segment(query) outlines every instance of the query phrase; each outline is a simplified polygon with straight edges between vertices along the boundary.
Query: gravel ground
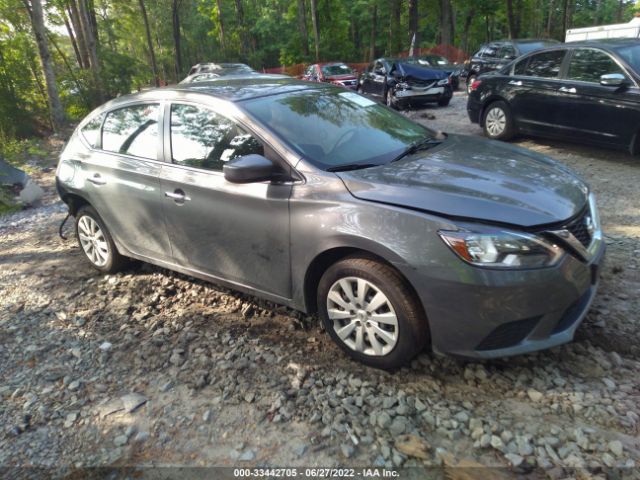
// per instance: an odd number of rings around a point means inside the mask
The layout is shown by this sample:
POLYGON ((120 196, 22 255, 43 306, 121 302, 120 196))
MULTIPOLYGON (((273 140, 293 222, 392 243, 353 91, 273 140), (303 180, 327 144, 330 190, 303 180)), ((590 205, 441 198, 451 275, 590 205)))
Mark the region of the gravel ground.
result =
MULTIPOLYGON (((543 352, 515 358, 478 363, 434 356, 425 350, 410 366, 391 373, 374 370, 348 360, 321 330, 315 318, 150 265, 138 265, 118 275, 99 275, 84 261, 74 239, 64 242, 56 234, 65 213, 54 193, 52 167, 63 140, 53 138, 47 146, 52 155, 36 178, 48 191, 42 206, 0 219, 0 466, 42 466, 51 476, 81 478, 84 467, 138 465, 241 466, 375 466, 391 468, 442 466, 438 471, 449 478, 507 478, 528 472, 528 478, 637 478, 639 461, 640 384, 639 299, 640 209, 637 198, 640 163, 626 154, 551 141, 519 139, 515 143, 549 154, 574 168, 591 184, 598 197, 609 250, 599 294, 574 343, 543 352), (485 468, 461 471, 460 466, 485 468)), ((457 93, 449 107, 409 111, 406 115, 445 131, 479 135, 481 131, 466 120, 464 93, 457 93)))

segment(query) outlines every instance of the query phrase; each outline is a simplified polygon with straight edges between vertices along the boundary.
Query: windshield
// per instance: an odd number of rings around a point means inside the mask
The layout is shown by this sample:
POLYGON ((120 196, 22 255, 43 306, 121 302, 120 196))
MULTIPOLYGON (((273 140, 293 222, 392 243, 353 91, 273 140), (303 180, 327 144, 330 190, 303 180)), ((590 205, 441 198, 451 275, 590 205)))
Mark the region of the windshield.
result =
POLYGON ((353 74, 352 69, 346 65, 342 64, 335 65, 329 65, 321 67, 322 72, 326 76, 351 75, 353 74))
POLYGON ((330 169, 349 164, 382 164, 390 162, 410 145, 426 137, 434 138, 434 132, 379 104, 355 93, 331 88, 298 91, 243 101, 243 108, 253 117, 306 159, 319 168, 330 169))
POLYGON ((632 45, 631 46, 621 47, 615 49, 616 53, 637 73, 640 73, 640 45, 632 45))
POLYGON ((537 42, 533 42, 521 43, 517 45, 521 55, 529 52, 547 47, 552 46, 558 43, 553 41, 541 41, 537 42))
POLYGON ((445 66, 450 65, 450 63, 446 58, 439 56, 431 55, 433 56, 426 56, 422 57, 418 60, 420 63, 424 63, 428 65, 437 66, 445 66))

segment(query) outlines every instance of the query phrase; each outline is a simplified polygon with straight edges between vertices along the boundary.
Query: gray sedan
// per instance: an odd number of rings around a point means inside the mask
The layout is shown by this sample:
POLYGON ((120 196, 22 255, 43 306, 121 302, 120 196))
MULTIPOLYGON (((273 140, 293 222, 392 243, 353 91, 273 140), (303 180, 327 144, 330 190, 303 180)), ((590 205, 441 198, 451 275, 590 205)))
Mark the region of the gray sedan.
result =
POLYGON ((323 84, 258 77, 195 84, 145 92, 111 101, 93 112, 79 125, 62 153, 57 173, 58 192, 75 218, 78 241, 89 262, 100 272, 116 272, 132 257, 259 296, 307 312, 317 312, 330 336, 349 356, 380 369, 400 367, 428 345, 437 352, 469 357, 495 357, 524 353, 571 341, 595 294, 604 246, 594 198, 583 181, 565 167, 548 158, 517 147, 486 140, 434 132, 354 92, 323 84))

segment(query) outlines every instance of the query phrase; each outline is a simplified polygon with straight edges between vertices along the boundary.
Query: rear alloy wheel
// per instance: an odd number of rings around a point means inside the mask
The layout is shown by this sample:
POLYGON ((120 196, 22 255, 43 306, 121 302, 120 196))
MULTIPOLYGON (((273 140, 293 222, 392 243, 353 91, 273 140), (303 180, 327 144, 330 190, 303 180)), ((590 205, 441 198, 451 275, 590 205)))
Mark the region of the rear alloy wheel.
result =
POLYGON ((389 266, 371 259, 353 257, 340 261, 327 270, 320 281, 318 292, 318 303, 321 317, 327 331, 338 346, 356 360, 374 367, 388 369, 400 367, 409 361, 425 346, 428 336, 428 328, 419 303, 403 278, 389 266))
POLYGON ((513 137, 514 133, 513 122, 509 106, 503 101, 496 101, 488 106, 484 112, 483 127, 485 135, 489 138, 500 140, 508 140, 513 137))
POLYGON ((476 79, 476 77, 475 75, 471 75, 467 77, 466 89, 468 94, 472 93, 471 92, 471 88, 476 79))
POLYGON ((76 214, 76 235, 80 246, 87 259, 95 269, 105 273, 114 273, 118 271, 127 264, 127 259, 119 254, 109 232, 101 219, 95 210, 91 207, 85 206, 76 214))

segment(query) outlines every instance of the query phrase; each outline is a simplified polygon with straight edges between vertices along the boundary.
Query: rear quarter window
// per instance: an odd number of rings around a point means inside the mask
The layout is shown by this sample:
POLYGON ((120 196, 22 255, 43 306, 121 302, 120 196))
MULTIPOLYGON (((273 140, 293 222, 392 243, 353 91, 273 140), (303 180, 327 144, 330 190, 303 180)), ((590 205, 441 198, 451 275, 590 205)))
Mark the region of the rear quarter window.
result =
POLYGON ((93 148, 97 148, 100 137, 100 131, 105 115, 106 114, 101 114, 96 116, 88 122, 81 128, 80 132, 85 141, 93 148))

